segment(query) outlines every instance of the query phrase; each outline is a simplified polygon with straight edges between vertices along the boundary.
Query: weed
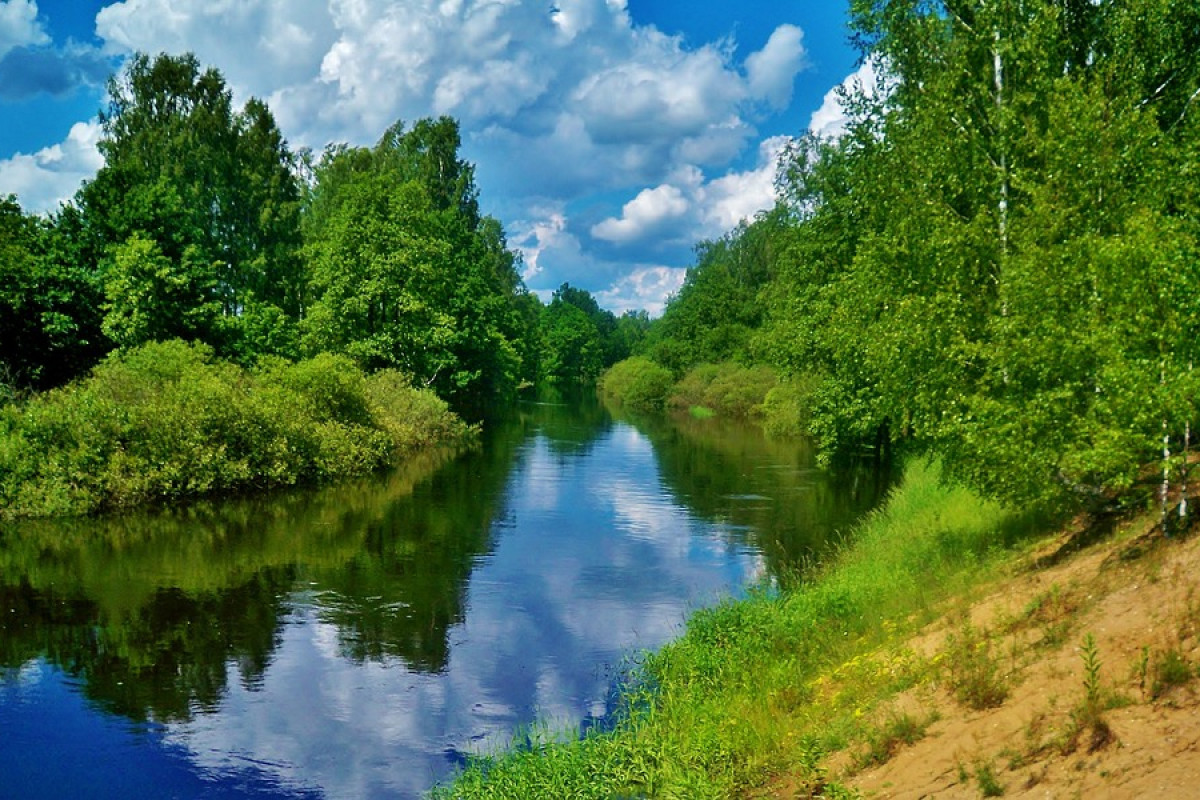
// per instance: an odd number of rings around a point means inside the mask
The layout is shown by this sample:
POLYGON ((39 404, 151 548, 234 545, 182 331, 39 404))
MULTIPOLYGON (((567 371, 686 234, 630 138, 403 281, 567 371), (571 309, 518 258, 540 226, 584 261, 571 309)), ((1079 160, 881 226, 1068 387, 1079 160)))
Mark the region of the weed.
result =
POLYGON ((981 761, 976 764, 975 771, 975 776, 980 790, 983 797, 998 797, 1003 795, 1005 791, 1004 787, 999 781, 990 762, 981 761))
POLYGON ((944 652, 943 662, 949 673, 949 686, 958 701, 971 709, 980 710, 999 706, 1007 699, 1009 688, 1008 682, 1002 674, 999 659, 993 655, 991 640, 972 626, 968 620, 964 622, 958 633, 948 635, 944 652))
POLYGON ((1099 678, 1100 664, 1097 646, 1093 634, 1090 632, 1085 635, 1082 646, 1084 669, 1085 706, 1099 714, 1100 700, 1100 689, 1099 678))
POLYGON ((1184 656, 1174 647, 1159 653, 1154 665, 1151 697, 1156 700, 1160 698, 1171 688, 1184 685, 1190 681, 1195 675, 1193 668, 1184 656))
POLYGON ((887 762, 904 745, 911 745, 923 738, 928 727, 939 718, 935 711, 922 720, 907 713, 892 712, 883 724, 868 733, 866 749, 860 753, 856 759, 856 766, 860 769, 887 762))
POLYGON ((1072 728, 1067 735, 1072 750, 1077 744, 1078 736, 1085 731, 1091 731, 1087 749, 1089 753, 1101 749, 1112 741, 1113 735, 1110 726, 1103 716, 1104 702, 1099 677, 1101 665, 1094 636, 1089 631, 1082 643, 1082 653, 1084 672, 1084 701, 1072 714, 1072 728))
POLYGON ((1135 675, 1138 679, 1139 687, 1143 701, 1147 699, 1148 679, 1150 655, 1150 651, 1149 646, 1143 646, 1141 650, 1139 658, 1135 665, 1135 675))

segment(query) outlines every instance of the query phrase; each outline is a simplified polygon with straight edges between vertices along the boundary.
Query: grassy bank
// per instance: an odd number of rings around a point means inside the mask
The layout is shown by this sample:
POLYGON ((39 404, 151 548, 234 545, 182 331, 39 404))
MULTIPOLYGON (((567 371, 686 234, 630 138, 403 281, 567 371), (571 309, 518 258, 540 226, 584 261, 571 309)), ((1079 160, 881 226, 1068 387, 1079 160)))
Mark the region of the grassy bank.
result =
POLYGON ((386 371, 367 376, 345 357, 323 355, 296 363, 267 359, 252 371, 213 358, 209 347, 173 341, 150 344, 106 360, 85 380, 0 408, 0 518, 83 514, 219 493, 318 482, 368 472, 392 463, 419 448, 463 438, 468 428, 432 393, 411 387, 400 373, 386 371))
MULTIPOLYGON (((921 681, 935 666, 899 648, 903 634, 937 614, 940 601, 988 579, 1005 555, 1032 527, 1031 523, 964 490, 942 483, 938 466, 915 461, 885 505, 861 524, 836 558, 817 577, 786 593, 763 590, 694 615, 681 639, 650 655, 632 672, 619 722, 612 731, 567 741, 548 737, 494 758, 481 759, 434 796, 445 798, 601 798, 624 797, 715 798, 742 795, 784 773, 834 797, 845 791, 824 781, 822 764, 829 753, 849 748, 870 750, 871 741, 888 741, 871 713, 883 698, 921 681)), ((921 726, 916 718, 902 725, 921 726)))

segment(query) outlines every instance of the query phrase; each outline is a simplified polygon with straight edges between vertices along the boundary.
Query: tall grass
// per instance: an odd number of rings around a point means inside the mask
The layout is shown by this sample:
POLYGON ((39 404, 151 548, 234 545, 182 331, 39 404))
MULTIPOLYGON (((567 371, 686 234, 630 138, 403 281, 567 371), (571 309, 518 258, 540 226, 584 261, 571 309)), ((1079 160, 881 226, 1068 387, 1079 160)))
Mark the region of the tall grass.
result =
POLYGON ((215 493, 320 481, 372 471, 419 447, 462 437, 468 428, 430 393, 410 387, 404 377, 392 371, 366 376, 347 358, 325 354, 295 364, 271 358, 252 371, 213 358, 209 347, 174 341, 150 344, 106 360, 85 380, 0 408, 0 517, 74 515, 215 493))
POLYGON ((784 772, 836 796, 838 789, 820 771, 824 754, 869 739, 871 713, 879 699, 919 681, 926 667, 917 658, 895 647, 902 629, 930 616, 941 599, 982 579, 1001 554, 1032 528, 1029 522, 961 488, 944 484, 937 463, 914 461, 885 505, 859 525, 833 560, 814 578, 785 593, 766 588, 693 615, 682 638, 648 657, 631 676, 619 721, 611 731, 568 741, 540 739, 513 752, 477 761, 450 785, 434 791, 439 798, 600 798, 623 797, 711 798, 735 796, 784 772))

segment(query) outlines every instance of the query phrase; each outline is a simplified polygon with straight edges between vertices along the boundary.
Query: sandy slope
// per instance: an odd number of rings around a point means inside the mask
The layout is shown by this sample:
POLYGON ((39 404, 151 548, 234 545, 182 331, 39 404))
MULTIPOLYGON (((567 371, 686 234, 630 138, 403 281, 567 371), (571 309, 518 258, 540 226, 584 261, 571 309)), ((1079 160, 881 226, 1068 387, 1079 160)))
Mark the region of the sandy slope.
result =
POLYGON ((974 712, 953 698, 945 680, 936 681, 897 699, 894 707, 921 716, 934 709, 940 717, 917 743, 902 748, 885 764, 854 775, 845 756, 830 771, 871 798, 982 797, 981 773, 991 769, 993 788, 1009 798, 1200 798, 1200 680, 1165 687, 1156 675, 1172 651, 1196 672, 1200 660, 1200 534, 1164 540, 1149 517, 1123 526, 1101 542, 1064 556, 1073 538, 1068 535, 1042 549, 985 598, 965 608, 950 609, 945 621, 925 630, 910 646, 933 660, 944 652, 948 634, 961 632, 965 614, 988 642, 1011 692, 999 707, 974 712), (1077 722, 1086 695, 1083 641, 1088 632, 1094 636, 1099 696, 1105 701, 1099 728, 1077 722))

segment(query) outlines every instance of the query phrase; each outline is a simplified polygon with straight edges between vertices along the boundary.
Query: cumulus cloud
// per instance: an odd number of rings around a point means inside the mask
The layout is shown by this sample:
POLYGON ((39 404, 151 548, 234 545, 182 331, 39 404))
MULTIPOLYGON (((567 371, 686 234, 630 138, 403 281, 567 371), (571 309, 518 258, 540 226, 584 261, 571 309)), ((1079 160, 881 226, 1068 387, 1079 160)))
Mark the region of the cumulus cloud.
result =
POLYGON ((617 245, 640 246, 691 244, 698 240, 715 238, 729 231, 745 220, 751 220, 760 212, 771 208, 775 201, 775 182, 778 160, 790 139, 782 136, 769 138, 760 144, 757 166, 745 171, 732 171, 709 181, 696 167, 684 167, 671 176, 671 182, 643 190, 623 207, 621 216, 608 218, 590 228, 592 236, 617 245))
POLYGON ((741 60, 732 39, 696 44, 633 21, 624 0, 559 0, 551 5, 498 0, 123 0, 100 10, 95 27, 110 53, 192 51, 203 63, 219 66, 239 101, 253 94, 267 101, 291 143, 320 150, 331 140, 370 145, 392 122, 440 114, 454 115, 462 125, 465 156, 475 162, 485 205, 506 208, 502 220, 525 256, 526 278, 534 288, 550 287, 568 273, 576 285, 613 286, 632 275, 630 265, 680 265, 696 239, 716 236, 772 202, 773 165, 730 171, 758 137, 757 124, 790 103, 797 75, 808 66, 803 30, 785 23, 741 60), (624 197, 624 208, 613 208, 613 197, 624 197))
POLYGON ((98 121, 74 124, 64 142, 43 149, 33 154, 17 154, 0 162, 0 191, 16 194, 23 208, 31 212, 50 212, 71 198, 79 188, 82 181, 92 177, 103 164, 103 158, 96 146, 102 132, 98 121))
POLYGON ((778 27, 773 33, 763 49, 750 55, 745 62, 751 93, 768 101, 774 108, 783 108, 790 103, 796 76, 806 65, 807 57, 803 42, 803 31, 796 26, 784 24, 778 27))
POLYGON ((598 303, 619 315, 630 310, 646 310, 653 318, 661 315, 665 308, 667 299, 681 288, 688 269, 662 266, 644 266, 635 269, 615 282, 608 288, 595 293, 598 303))
POLYGON ((494 170, 509 191, 528 196, 656 183, 682 163, 722 167, 737 156, 753 133, 753 116, 759 104, 785 102, 804 60, 801 30, 784 24, 742 66, 734 62, 731 48, 716 44, 688 47, 681 38, 633 23, 623 2, 615 0, 563 0, 554 6, 485 0, 244 0, 238 3, 203 0, 125 0, 104 8, 97 17, 97 32, 114 48, 149 52, 193 50, 204 62, 219 65, 237 93, 265 97, 291 140, 319 148, 330 140, 369 143, 394 121, 444 113, 456 116, 463 124, 470 153, 478 162, 518 165, 494 170))
POLYGON ((33 45, 41 45, 49 43, 50 39, 38 21, 38 9, 35 0, 2 0, 0 4, 0 58, 15 48, 33 45))
POLYGON ((850 121, 844 98, 862 95, 872 98, 887 94, 889 89, 886 71, 877 58, 867 58, 860 67, 840 84, 827 92, 820 108, 811 115, 809 129, 813 134, 826 138, 837 138, 844 134, 850 121))
POLYGON ((655 233, 666 223, 680 218, 690 209, 690 204, 678 187, 664 184, 652 189, 645 189, 624 206, 621 218, 609 218, 591 228, 592 236, 614 242, 625 243, 640 240, 655 233))

